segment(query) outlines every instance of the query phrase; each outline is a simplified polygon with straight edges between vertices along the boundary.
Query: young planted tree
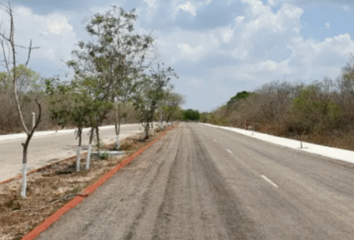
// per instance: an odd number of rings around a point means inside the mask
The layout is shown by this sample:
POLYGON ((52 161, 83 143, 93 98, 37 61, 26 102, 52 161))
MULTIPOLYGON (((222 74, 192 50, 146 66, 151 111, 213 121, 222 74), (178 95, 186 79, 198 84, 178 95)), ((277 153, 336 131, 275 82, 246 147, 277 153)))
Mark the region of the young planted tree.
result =
MULTIPOLYGON (((74 81, 79 88, 77 91, 85 95, 91 104, 90 109, 90 114, 95 113, 89 118, 88 122, 91 128, 92 128, 91 133, 96 133, 97 145, 98 151, 100 156, 100 146, 99 127, 108 114, 111 110, 110 105, 113 101, 111 92, 112 90, 112 82, 107 81, 105 77, 97 68, 97 63, 101 60, 96 56, 91 48, 93 43, 87 43, 79 42, 79 49, 72 52, 73 56, 73 60, 68 61, 67 65, 75 71, 75 79, 74 81)), ((93 135, 90 135, 89 148, 92 146, 93 135)), ((90 154, 88 154, 88 159, 90 158, 90 154)), ((102 58, 101 61, 104 61, 102 58)))
POLYGON ((76 167, 76 171, 80 171, 80 162, 82 139, 82 131, 85 125, 87 125, 87 120, 86 116, 87 112, 85 108, 86 107, 85 98, 79 93, 75 91, 75 84, 71 83, 61 83, 48 80, 46 83, 46 91, 50 98, 51 106, 51 112, 52 118, 57 120, 59 124, 63 127, 69 124, 74 124, 77 129, 75 132, 76 136, 78 139, 77 160, 76 167))
POLYGON ((151 73, 151 75, 143 75, 143 76, 137 88, 134 98, 134 104, 139 120, 142 125, 144 129, 144 133, 143 140, 148 139, 149 135, 148 134, 151 124, 154 118, 154 115, 160 101, 164 99, 172 89, 174 87, 170 83, 172 77, 178 77, 174 70, 170 67, 166 69, 158 65, 157 70, 151 73))
POLYGON ((177 93, 173 92, 171 92, 162 100, 159 108, 160 118, 160 124, 162 124, 162 116, 163 116, 167 124, 173 119, 175 119, 179 117, 180 111, 180 106, 185 103, 185 100, 183 96, 177 93))
POLYGON ((76 132, 76 136, 78 139, 78 143, 76 171, 80 171, 80 163, 82 147, 82 131, 84 127, 91 127, 89 145, 89 150, 86 165, 86 169, 89 169, 91 151, 93 135, 93 131, 97 126, 97 116, 100 116, 101 112, 107 111, 110 106, 103 102, 99 101, 98 93, 93 91, 92 90, 97 82, 95 79, 90 78, 75 80, 69 83, 61 83, 47 80, 47 92, 50 97, 52 106, 51 111, 52 117, 58 120, 58 121, 62 126, 66 126, 68 124, 73 124, 77 128, 76 132))
MULTIPOLYGON (((23 129, 27 135, 26 140, 22 145, 23 147, 23 159, 22 161, 23 165, 22 172, 22 182, 21 195, 24 199, 26 197, 27 181, 26 177, 27 171, 27 157, 28 147, 33 135, 39 124, 41 119, 41 106, 36 98, 35 101, 38 108, 38 112, 36 122, 30 129, 27 125, 21 107, 17 88, 19 83, 19 79, 21 79, 24 71, 18 71, 17 54, 17 50, 19 46, 15 43, 15 28, 13 14, 12 9, 10 3, 8 6, 1 4, 6 10, 9 16, 10 20, 10 29, 8 34, 5 32, 0 32, 0 41, 2 49, 3 55, 3 66, 7 69, 8 78, 11 79, 12 85, 13 94, 15 99, 16 105, 16 109, 20 118, 23 129)), ((28 65, 31 55, 31 53, 34 48, 32 46, 32 41, 30 41, 29 47, 25 48, 28 52, 27 59, 24 66, 28 65)))
POLYGON ((137 34, 134 31, 134 26, 137 16, 134 10, 127 12, 120 8, 114 7, 103 14, 94 14, 89 20, 86 26, 87 31, 94 40, 84 43, 79 43, 81 55, 77 54, 78 59, 83 60, 83 59, 91 61, 92 69, 102 82, 109 86, 107 94, 107 101, 115 102, 115 116, 116 148, 119 149, 119 139, 121 119, 124 114, 124 110, 125 104, 129 98, 135 86, 134 81, 137 74, 145 69, 150 64, 146 63, 147 55, 150 52, 153 40, 150 36, 137 34))

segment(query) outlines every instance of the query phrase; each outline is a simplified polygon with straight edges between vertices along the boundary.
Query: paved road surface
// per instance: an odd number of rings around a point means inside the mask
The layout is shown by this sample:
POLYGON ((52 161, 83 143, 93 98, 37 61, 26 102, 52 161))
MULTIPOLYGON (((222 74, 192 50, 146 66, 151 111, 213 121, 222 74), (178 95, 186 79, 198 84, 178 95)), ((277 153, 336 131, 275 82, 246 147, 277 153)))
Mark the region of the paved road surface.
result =
POLYGON ((170 132, 129 165, 123 169, 76 207, 63 216, 46 231, 39 236, 39 240, 50 239, 54 240, 75 239, 164 239, 267 239, 271 240, 298 239, 353 239, 354 227, 354 169, 353 165, 284 148, 234 133, 197 124, 187 123, 170 132))
MULTIPOLYGON (((76 154, 78 141, 75 139, 74 130, 70 133, 62 133, 44 136, 36 136, 36 132, 30 143, 28 154, 28 166, 29 170, 35 169, 49 164, 56 161, 72 156, 76 154)), ((0 182, 15 176, 21 174, 22 164, 22 148, 21 143, 25 140, 23 139, 6 140, 0 141, 0 182)), ((109 128, 100 129, 100 137, 103 141, 108 143, 115 142, 115 134, 114 127, 109 128)), ((139 132, 140 124, 134 125, 122 125, 120 139, 133 135, 139 132)), ((84 149, 87 148, 88 140, 88 134, 89 130, 85 130, 83 133, 83 145, 84 149)))

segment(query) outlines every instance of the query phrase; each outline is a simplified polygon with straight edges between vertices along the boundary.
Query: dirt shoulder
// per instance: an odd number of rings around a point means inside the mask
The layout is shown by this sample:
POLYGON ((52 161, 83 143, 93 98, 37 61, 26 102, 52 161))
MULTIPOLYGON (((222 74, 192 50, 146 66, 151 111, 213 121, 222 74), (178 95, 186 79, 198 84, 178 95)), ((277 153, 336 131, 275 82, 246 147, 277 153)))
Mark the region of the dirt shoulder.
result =
MULTIPOLYGON (((25 234, 29 232, 59 209, 76 196, 80 195, 82 190, 93 184, 101 177, 112 169, 125 159, 148 144, 159 136, 162 132, 157 132, 146 141, 142 142, 140 134, 123 140, 121 143, 121 149, 125 151, 125 155, 117 156, 112 156, 107 159, 102 160, 97 157, 92 157, 89 171, 83 170, 86 154, 83 154, 81 160, 81 172, 75 172, 75 156, 52 165, 46 168, 33 173, 28 176, 27 198, 23 200, 20 196, 21 179, 14 180, 8 183, 0 184, 0 240, 21 239, 25 234)), ((111 149, 114 144, 104 146, 105 151, 111 149)))

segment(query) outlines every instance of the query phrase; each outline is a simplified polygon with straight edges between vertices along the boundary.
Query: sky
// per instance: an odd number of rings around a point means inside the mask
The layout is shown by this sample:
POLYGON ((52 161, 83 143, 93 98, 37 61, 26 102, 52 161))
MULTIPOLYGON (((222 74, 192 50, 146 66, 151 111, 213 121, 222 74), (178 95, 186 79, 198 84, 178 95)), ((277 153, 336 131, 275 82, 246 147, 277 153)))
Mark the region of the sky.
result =
MULTIPOLYGON (((72 73, 64 63, 71 59, 71 52, 76 49, 78 41, 89 39, 85 31, 84 19, 96 13, 104 13, 113 5, 121 7, 127 11, 135 9, 138 16, 136 31, 142 34, 151 34, 164 64, 173 68, 180 78, 173 80, 174 90, 186 97, 185 109, 191 108, 201 111, 211 111, 224 104, 239 91, 255 91, 264 84, 273 81, 292 81, 308 83, 325 78, 336 79, 354 52, 354 0, 348 0, 99 0, 10 0, 13 9, 16 33, 16 42, 20 45, 28 45, 30 40, 40 48, 33 51, 29 67, 38 72, 44 77, 60 76, 64 79, 72 73)), ((0 8, 1 32, 8 31, 8 18, 4 8, 0 8)), ((26 52, 19 48, 18 57, 21 62, 25 58, 26 52)))

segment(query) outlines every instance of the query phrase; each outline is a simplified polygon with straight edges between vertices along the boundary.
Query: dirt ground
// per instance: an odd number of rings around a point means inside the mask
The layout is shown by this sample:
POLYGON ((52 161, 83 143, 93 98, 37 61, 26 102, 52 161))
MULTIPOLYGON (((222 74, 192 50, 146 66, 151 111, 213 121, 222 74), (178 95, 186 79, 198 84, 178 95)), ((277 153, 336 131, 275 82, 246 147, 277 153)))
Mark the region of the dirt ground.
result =
MULTIPOLYGON (((76 156, 69 159, 64 160, 48 167, 31 174, 28 176, 27 199, 22 199, 20 195, 21 179, 14 180, 8 183, 0 185, 0 240, 8 240, 21 239, 24 235, 32 230, 73 198, 78 195, 86 188, 95 182, 106 173, 112 169, 124 159, 158 137, 161 133, 158 131, 146 141, 142 142, 140 134, 123 140, 121 143, 121 150, 125 151, 125 155, 111 157, 103 160, 93 156, 91 162, 89 171, 84 170, 86 154, 83 154, 81 158, 81 171, 77 173, 75 169, 76 156)), ((113 148, 114 144, 103 146, 104 151, 113 148)))

